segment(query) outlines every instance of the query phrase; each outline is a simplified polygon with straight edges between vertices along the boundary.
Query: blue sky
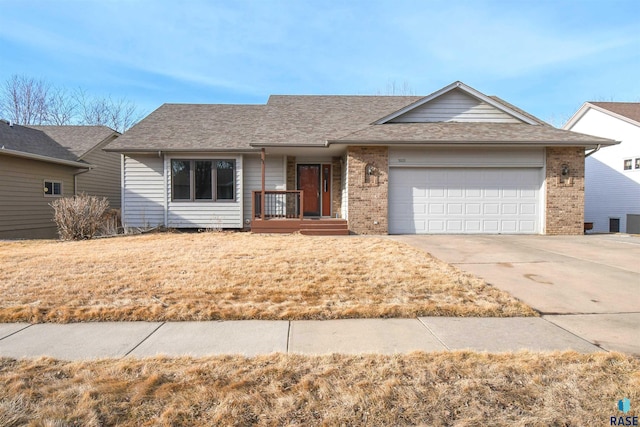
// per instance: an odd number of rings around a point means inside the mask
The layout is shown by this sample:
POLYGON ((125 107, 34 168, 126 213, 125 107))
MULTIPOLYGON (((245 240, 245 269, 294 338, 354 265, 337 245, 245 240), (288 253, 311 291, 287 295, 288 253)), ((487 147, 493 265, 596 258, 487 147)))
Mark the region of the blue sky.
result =
POLYGON ((365 1, 299 0, 208 1, 186 0, 0 0, 0 83, 13 74, 24 74, 70 88, 82 87, 93 95, 129 98, 147 113, 166 102, 195 103, 265 103, 269 94, 378 94, 387 92, 389 84, 408 85, 416 95, 426 95, 458 79, 488 95, 496 95, 555 125, 561 125, 586 100, 640 102, 640 0, 572 0, 444 1, 422 0, 365 1))

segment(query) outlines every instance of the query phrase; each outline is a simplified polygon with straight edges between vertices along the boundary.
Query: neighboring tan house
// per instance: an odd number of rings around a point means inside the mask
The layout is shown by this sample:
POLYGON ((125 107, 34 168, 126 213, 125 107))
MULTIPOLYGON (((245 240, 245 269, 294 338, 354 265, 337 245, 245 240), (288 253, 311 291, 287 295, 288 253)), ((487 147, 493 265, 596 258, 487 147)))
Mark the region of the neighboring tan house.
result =
POLYGON ((619 145, 600 149, 589 155, 585 163, 585 222, 593 222, 593 232, 615 232, 640 233, 640 103, 606 102, 586 102, 563 127, 565 129, 622 141, 619 145))
POLYGON ((616 143, 611 140, 557 129, 496 97, 487 96, 460 82, 455 82, 426 97, 410 96, 271 96, 266 105, 216 105, 164 104, 106 148, 123 154, 123 223, 125 227, 218 228, 250 228, 255 232, 296 231, 315 233, 343 227, 356 234, 448 233, 525 234, 583 234, 584 150, 616 143))
POLYGON ((119 208, 120 203, 120 167, 119 156, 101 151, 103 147, 120 134, 104 126, 19 126, 0 119, 0 238, 55 238, 57 234, 50 203, 57 198, 76 194, 80 192, 108 197, 111 207, 119 208))

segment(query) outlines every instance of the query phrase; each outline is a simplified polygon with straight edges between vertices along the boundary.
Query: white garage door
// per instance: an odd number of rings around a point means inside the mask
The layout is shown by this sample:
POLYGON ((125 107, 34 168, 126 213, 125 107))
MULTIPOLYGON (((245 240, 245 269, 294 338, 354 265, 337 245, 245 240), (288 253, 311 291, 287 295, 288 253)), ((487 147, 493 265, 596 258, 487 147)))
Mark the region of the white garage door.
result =
POLYGON ((531 234, 540 232, 540 191, 542 179, 542 168, 390 168, 389 185, 389 233, 394 234, 458 233, 465 234, 531 234))

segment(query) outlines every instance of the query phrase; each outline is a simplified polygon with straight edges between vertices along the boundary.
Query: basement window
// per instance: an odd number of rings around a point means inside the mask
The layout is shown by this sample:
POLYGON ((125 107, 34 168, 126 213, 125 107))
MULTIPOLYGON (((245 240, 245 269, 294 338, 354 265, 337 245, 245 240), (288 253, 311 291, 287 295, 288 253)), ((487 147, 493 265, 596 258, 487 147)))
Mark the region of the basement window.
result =
POLYGON ((171 188, 172 200, 177 201, 235 201, 235 160, 229 159, 203 160, 192 160, 172 159, 171 164, 171 188))
POLYGON ((45 180, 44 183, 44 196, 47 197, 58 197, 62 196, 62 182, 56 181, 45 180))

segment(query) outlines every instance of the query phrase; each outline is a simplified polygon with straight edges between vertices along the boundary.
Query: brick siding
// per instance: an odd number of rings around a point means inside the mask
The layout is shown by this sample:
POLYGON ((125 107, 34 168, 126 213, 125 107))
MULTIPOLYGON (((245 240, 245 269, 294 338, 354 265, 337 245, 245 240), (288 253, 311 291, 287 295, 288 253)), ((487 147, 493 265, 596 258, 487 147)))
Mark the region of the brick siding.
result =
POLYGON ((331 187, 332 195, 331 199, 332 205, 332 217, 337 217, 335 216, 341 217, 342 194, 341 171, 342 173, 341 157, 332 157, 332 174, 331 187))
POLYGON ((388 234, 388 147, 349 147, 347 152, 348 194, 348 210, 349 228, 352 233, 359 234, 388 234), (367 166, 371 167, 372 174, 367 174, 367 166))
POLYGON ((573 147, 563 148, 549 147, 546 151, 546 228, 545 233, 549 235, 576 235, 583 234, 584 218, 584 147, 573 147), (569 175, 562 176, 562 166, 566 164, 569 168, 569 175))

